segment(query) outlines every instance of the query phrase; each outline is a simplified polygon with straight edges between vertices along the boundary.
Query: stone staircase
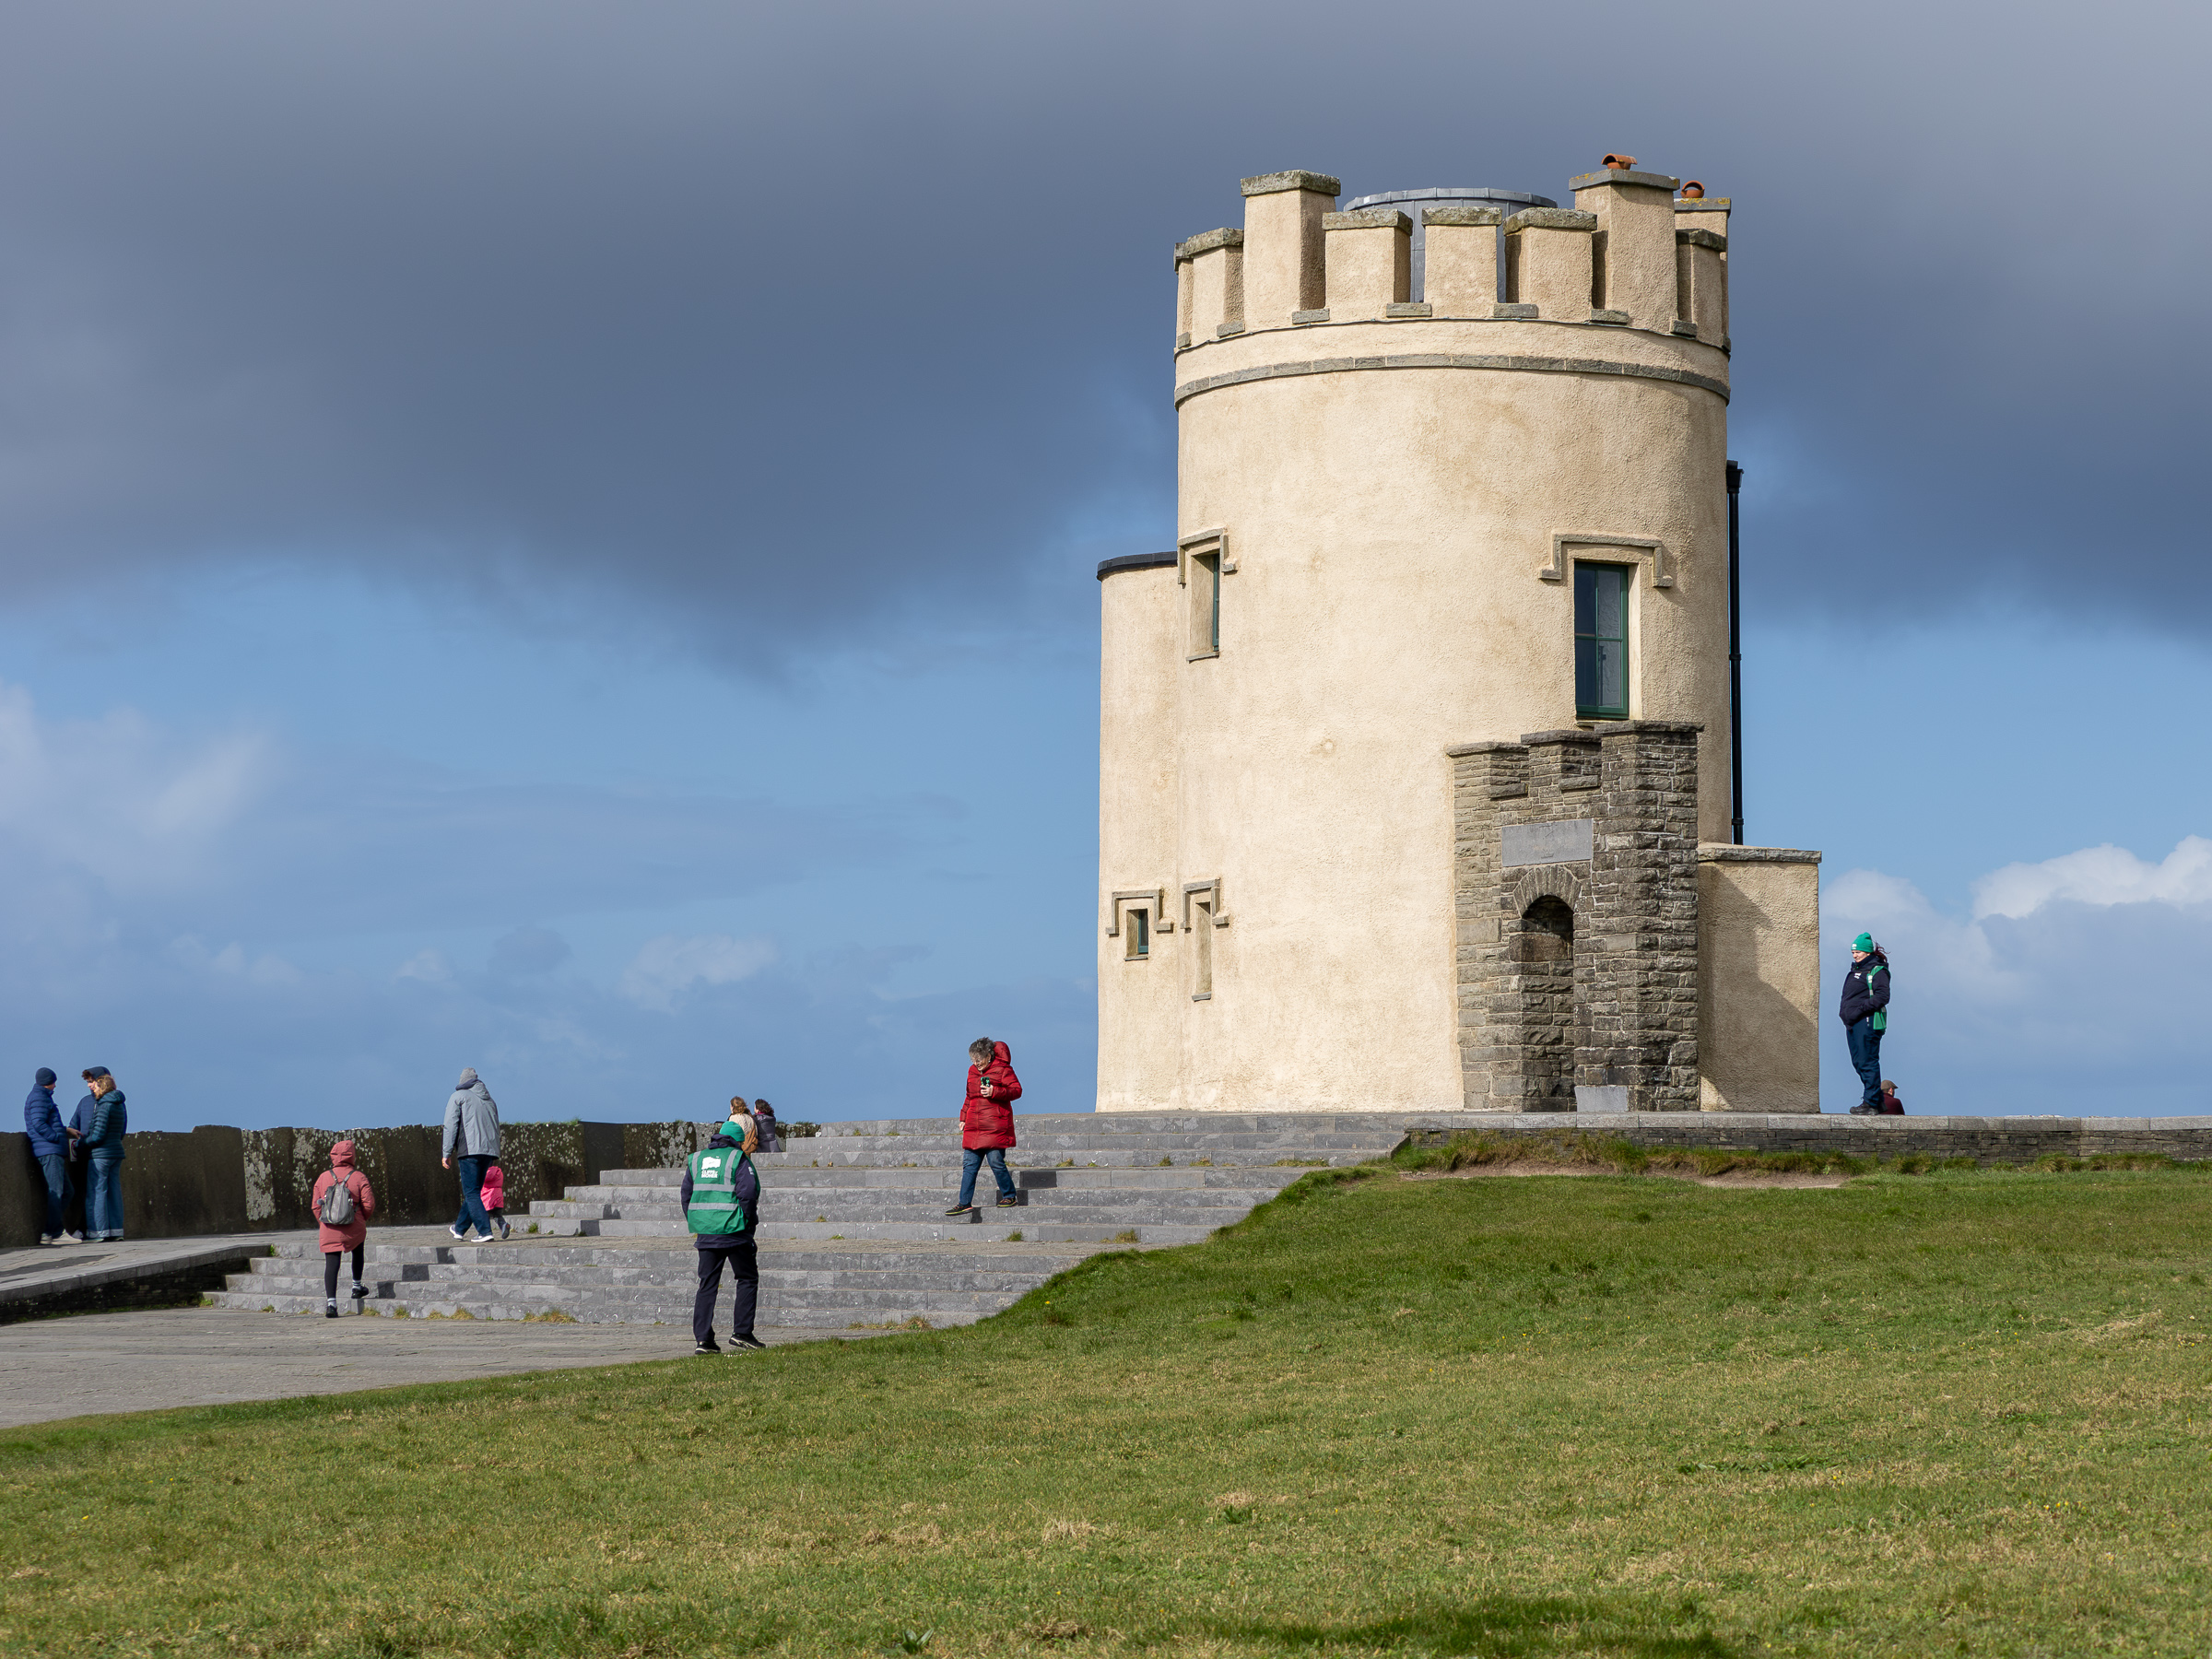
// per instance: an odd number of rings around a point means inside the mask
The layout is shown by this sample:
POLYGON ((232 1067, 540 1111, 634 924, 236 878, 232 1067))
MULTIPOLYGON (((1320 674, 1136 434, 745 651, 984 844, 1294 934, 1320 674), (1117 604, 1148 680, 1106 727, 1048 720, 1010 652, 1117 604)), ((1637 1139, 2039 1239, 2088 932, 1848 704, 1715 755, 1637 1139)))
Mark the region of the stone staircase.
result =
MULTIPOLYGON (((1111 1114, 1018 1116, 1020 1147, 1007 1155, 1021 1203, 998 1209, 989 1171, 979 1171, 977 1216, 947 1218, 961 1166, 955 1119, 841 1123, 755 1160, 761 1181, 759 1325, 846 1331, 962 1324, 990 1315, 1081 1258, 1100 1250, 1192 1243, 1245 1215, 1313 1167, 1356 1163, 1386 1154, 1403 1139, 1402 1120, 1379 1114, 1111 1114)), ((569 1187, 561 1200, 535 1202, 506 1243, 458 1245, 441 1229, 370 1238, 364 1278, 372 1291, 365 1312, 398 1316, 570 1320, 582 1323, 665 1324, 688 1330, 694 1281, 690 1240, 677 1203, 681 1170, 606 1171, 597 1183, 569 1187)), ((312 1239, 281 1241, 209 1300, 232 1309, 321 1313, 322 1260, 312 1239)))

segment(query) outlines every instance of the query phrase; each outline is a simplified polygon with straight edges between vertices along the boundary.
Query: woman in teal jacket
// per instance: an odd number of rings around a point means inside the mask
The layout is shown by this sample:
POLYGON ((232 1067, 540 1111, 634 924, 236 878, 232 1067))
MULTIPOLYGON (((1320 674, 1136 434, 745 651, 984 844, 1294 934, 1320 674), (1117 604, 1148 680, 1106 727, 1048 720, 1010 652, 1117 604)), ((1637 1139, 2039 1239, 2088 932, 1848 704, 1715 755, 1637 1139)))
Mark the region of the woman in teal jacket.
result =
POLYGON ((88 1241, 120 1241, 124 1237, 121 1175, 128 1127, 125 1097, 105 1067, 93 1067, 83 1072, 95 1101, 92 1114, 78 1147, 88 1161, 86 1238, 88 1241))

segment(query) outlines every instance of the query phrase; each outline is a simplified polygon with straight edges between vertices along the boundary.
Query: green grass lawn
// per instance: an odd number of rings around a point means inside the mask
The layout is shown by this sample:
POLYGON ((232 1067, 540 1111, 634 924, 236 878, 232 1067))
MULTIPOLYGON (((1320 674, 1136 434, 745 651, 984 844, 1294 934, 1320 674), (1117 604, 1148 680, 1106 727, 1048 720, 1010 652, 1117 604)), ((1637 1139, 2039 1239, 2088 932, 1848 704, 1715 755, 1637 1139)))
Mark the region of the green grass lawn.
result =
POLYGON ((618 1655, 919 1652, 934 1654, 2202 1654, 2212 1648, 2211 1435, 2211 1176, 2171 1171, 1877 1174, 1834 1190, 1717 1190, 1656 1178, 1312 1179, 1205 1246, 1097 1257, 983 1326, 706 1359, 74 1422, 1 1434, 0 1647, 44 1654, 618 1655))

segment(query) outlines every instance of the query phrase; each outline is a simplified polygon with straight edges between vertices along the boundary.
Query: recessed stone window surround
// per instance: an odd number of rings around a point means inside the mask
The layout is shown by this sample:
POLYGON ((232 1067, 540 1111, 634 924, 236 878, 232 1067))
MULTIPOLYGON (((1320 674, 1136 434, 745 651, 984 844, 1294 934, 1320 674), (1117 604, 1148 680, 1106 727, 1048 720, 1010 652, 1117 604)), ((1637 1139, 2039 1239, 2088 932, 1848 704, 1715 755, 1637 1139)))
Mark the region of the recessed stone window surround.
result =
POLYGON ((1159 934, 1172 934, 1174 927, 1168 912, 1166 888, 1114 890, 1110 896, 1108 921, 1105 932, 1107 937, 1121 937, 1124 908, 1145 908, 1151 913, 1153 931, 1159 934))
POLYGON ((1605 562, 1636 564, 1648 558, 1652 565, 1653 588, 1672 588, 1676 582, 1664 543, 1656 539, 1593 532, 1558 532, 1553 535, 1550 564, 1539 569, 1538 577, 1545 582, 1564 583, 1575 559, 1598 559, 1605 562))

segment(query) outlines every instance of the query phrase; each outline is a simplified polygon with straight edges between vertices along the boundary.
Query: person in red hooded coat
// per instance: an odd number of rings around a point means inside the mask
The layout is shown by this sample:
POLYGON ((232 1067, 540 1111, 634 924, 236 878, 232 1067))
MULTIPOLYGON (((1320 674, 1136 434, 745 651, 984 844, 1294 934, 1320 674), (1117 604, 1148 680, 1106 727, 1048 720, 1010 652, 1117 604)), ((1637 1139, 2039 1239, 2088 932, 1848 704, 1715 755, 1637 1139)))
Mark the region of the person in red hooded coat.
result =
POLYGON ((979 1166, 989 1162, 998 1189, 997 1206, 1013 1207, 1020 1202, 1005 1160, 1005 1150, 1017 1146, 1011 1102, 1021 1095, 1021 1086, 1011 1064, 1008 1044, 981 1038, 971 1045, 966 1097, 960 1112, 963 1149, 963 1173, 957 1204, 946 1212, 950 1217, 974 1213, 972 1199, 979 1166))
POLYGON ((350 1139, 340 1139, 330 1148, 331 1169, 320 1173, 312 1194, 312 1211, 318 1221, 319 1241, 324 1256, 325 1317, 337 1318, 336 1287, 341 1257, 350 1251, 352 1273, 351 1297, 357 1303, 371 1295, 363 1281, 364 1243, 368 1221, 376 1209, 375 1194, 366 1176, 356 1166, 356 1144, 350 1139), (335 1206, 329 1201, 333 1187, 346 1187, 347 1202, 335 1206), (340 1208, 347 1212, 345 1220, 335 1222, 324 1218, 340 1208))

